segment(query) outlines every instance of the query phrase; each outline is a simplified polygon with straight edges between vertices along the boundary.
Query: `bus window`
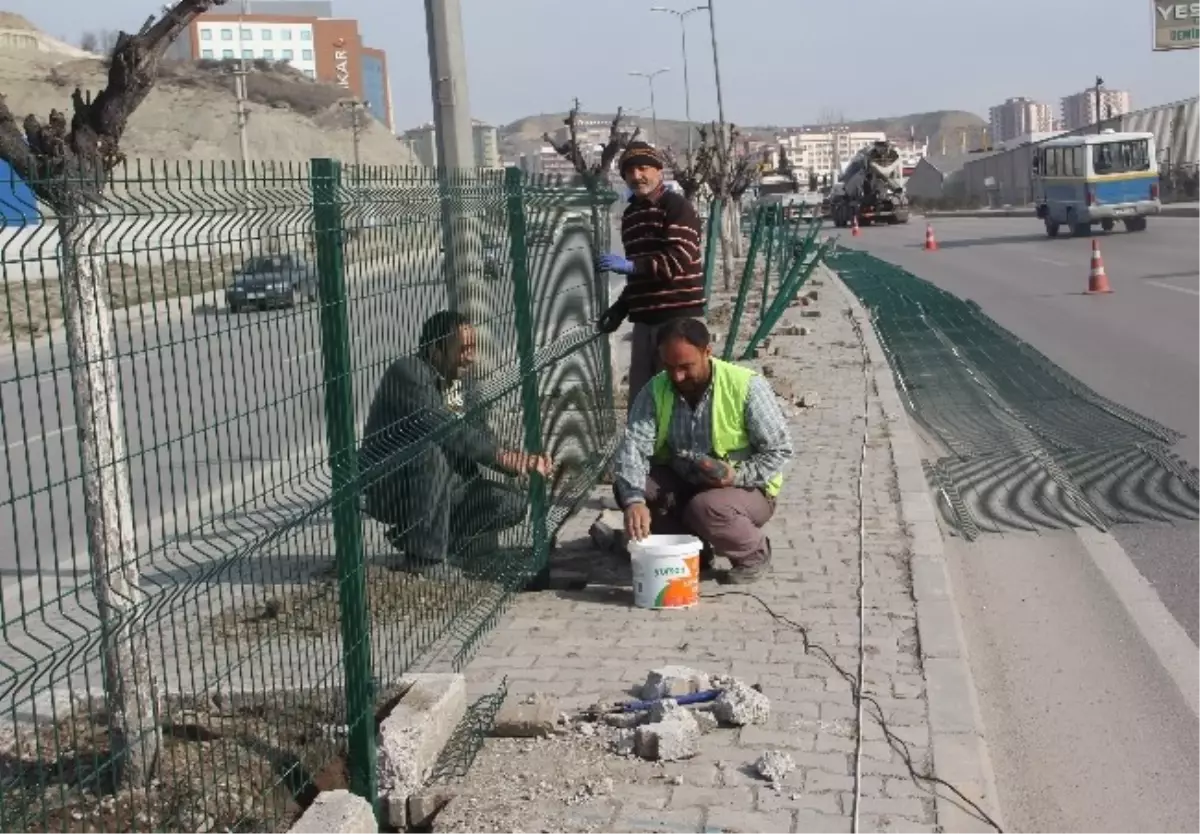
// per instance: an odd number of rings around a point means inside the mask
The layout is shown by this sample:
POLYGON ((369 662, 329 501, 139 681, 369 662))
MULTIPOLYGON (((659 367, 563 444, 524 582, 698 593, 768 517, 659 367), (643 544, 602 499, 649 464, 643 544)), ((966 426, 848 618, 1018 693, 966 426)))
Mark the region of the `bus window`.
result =
POLYGON ((1060 168, 1059 163, 1061 156, 1061 149, 1057 148, 1052 148, 1047 150, 1046 155, 1045 176, 1052 177, 1060 176, 1060 168))
POLYGON ((1141 139, 1095 144, 1093 148, 1093 169, 1096 174, 1115 174, 1129 172, 1150 171, 1148 140, 1141 139))

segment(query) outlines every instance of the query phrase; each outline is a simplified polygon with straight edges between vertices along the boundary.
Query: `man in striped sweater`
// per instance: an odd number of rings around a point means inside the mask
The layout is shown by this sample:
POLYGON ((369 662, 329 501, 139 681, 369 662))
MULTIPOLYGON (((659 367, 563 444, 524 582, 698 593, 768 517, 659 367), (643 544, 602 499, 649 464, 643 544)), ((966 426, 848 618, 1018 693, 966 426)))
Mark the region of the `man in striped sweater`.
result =
POLYGON ((615 330, 626 316, 633 322, 628 402, 632 403, 639 392, 661 368, 656 343, 657 330, 665 323, 677 319, 703 317, 706 302, 703 277, 701 224, 693 206, 682 194, 665 187, 663 177, 664 160, 659 151, 648 143, 637 141, 629 143, 619 160, 620 173, 633 193, 622 217, 621 234, 625 255, 605 254, 598 259, 597 268, 627 275, 627 284, 618 301, 601 319, 600 327, 608 332, 615 330))

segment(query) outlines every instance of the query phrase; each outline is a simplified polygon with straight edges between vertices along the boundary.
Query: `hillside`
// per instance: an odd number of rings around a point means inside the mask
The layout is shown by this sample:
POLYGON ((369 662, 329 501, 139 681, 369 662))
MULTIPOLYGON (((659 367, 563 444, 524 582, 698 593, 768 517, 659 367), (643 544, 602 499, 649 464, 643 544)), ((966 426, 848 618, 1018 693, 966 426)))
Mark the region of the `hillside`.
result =
MULTIPOLYGON (((973 113, 957 110, 944 110, 847 122, 851 129, 869 131, 882 130, 890 136, 909 136, 910 130, 918 138, 929 137, 931 150, 939 148, 943 135, 949 147, 958 146, 960 128, 966 128, 977 142, 980 128, 987 122, 973 113)), ((535 152, 542 144, 542 133, 555 131, 562 126, 565 113, 525 117, 499 129, 501 154, 511 159, 515 154, 535 152)), ((658 144, 679 148, 686 147, 688 126, 685 121, 658 119, 658 144)), ((792 128, 777 126, 739 126, 745 136, 768 141, 778 133, 792 128)), ((611 120, 612 113, 583 114, 581 118, 591 120, 611 120)), ((651 132, 651 120, 639 118, 636 123, 641 126, 644 138, 651 132)), ((820 126, 806 125, 808 129, 819 130, 820 126)))
MULTIPOLYGON (((162 78, 130 121, 122 146, 128 158, 179 161, 239 160, 240 156, 233 79, 227 68, 218 62, 164 64, 162 78)), ((251 160, 296 162, 323 156, 353 160, 353 139, 350 114, 336 103, 345 93, 333 85, 316 83, 288 68, 264 63, 254 67, 248 77, 249 148, 251 160)), ((44 120, 52 107, 69 111, 71 91, 78 85, 85 90, 99 91, 105 83, 103 61, 91 58, 75 59, 59 54, 0 45, 0 89, 18 120, 31 111, 44 120)), ((366 127, 360 135, 360 159, 367 164, 411 165, 416 163, 386 127, 365 116, 366 127)))

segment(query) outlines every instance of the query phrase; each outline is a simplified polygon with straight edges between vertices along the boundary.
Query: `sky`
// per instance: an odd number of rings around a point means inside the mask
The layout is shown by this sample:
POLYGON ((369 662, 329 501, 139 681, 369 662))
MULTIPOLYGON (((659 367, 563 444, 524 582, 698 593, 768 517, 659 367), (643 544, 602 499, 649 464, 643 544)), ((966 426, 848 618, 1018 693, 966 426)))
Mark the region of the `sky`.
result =
MULTIPOLYGON (((1013 96, 1026 96, 1058 106, 1059 97, 1090 87, 1098 74, 1110 88, 1130 90, 1135 110, 1199 94, 1200 51, 1152 52, 1152 0, 713 0, 726 116, 743 125, 810 123, 830 110, 852 120, 942 109, 964 109, 987 117, 988 107, 1013 96)), ((637 110, 650 104, 647 81, 628 73, 670 68, 654 82, 659 118, 684 118, 680 25, 674 16, 650 11, 654 4, 684 10, 704 0, 461 0, 472 116, 499 125, 533 114, 566 111, 575 97, 590 111, 637 110)), ((365 44, 387 50, 397 131, 431 120, 431 99, 423 0, 333 0, 337 16, 358 18, 365 44)), ((49 34, 76 43, 84 30, 136 28, 167 0, 0 0, 1 7, 23 15, 49 34)), ((687 18, 688 63, 693 119, 712 120, 717 114, 709 19, 702 11, 687 18)))

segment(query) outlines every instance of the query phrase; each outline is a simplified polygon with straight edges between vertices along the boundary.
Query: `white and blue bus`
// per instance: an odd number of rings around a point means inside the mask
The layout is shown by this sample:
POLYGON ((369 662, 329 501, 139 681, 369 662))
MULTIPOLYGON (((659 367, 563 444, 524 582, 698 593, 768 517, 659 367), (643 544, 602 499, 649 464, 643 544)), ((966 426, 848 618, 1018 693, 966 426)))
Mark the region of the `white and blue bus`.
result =
POLYGON ((1096 223, 1109 232, 1119 219, 1130 232, 1146 230, 1148 215, 1160 213, 1159 185, 1154 134, 1146 132, 1119 133, 1106 130, 1098 134, 1078 135, 1048 140, 1037 146, 1033 159, 1032 184, 1037 217, 1043 220, 1047 235, 1054 238, 1064 224, 1073 235, 1086 236, 1096 223))

